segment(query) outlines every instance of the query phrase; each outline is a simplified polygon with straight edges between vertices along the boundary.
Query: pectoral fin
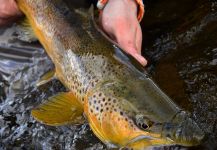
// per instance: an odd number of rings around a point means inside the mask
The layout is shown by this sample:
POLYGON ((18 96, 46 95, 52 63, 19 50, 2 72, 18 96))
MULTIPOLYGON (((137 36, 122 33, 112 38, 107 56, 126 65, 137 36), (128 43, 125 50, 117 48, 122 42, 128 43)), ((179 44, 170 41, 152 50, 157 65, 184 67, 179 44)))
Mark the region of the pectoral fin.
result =
POLYGON ((55 71, 56 70, 51 70, 49 71, 43 75, 39 81, 37 82, 36 86, 38 86, 38 87, 42 85, 47 83, 56 78, 55 71))
POLYGON ((33 42, 37 41, 37 37, 35 35, 33 30, 30 25, 29 20, 28 22, 27 18, 24 18, 24 19, 17 23, 16 28, 16 32, 18 36, 18 39, 25 42, 33 42))
POLYGON ((83 108, 81 104, 79 102, 74 96, 73 94, 68 92, 69 93, 60 93, 57 95, 50 98, 49 99, 48 101, 43 104, 39 106, 31 112, 32 116, 37 120, 45 124, 53 126, 57 126, 67 124, 73 123, 74 124, 80 124, 84 122, 83 112, 83 108))

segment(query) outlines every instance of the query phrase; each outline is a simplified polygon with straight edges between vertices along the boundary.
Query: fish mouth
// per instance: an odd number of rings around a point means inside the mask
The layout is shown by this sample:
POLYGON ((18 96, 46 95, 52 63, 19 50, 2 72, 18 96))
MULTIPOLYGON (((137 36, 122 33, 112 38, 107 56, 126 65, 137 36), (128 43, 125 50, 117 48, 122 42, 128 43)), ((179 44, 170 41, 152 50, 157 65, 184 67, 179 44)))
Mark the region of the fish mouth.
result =
POLYGON ((170 138, 175 141, 175 143, 185 146, 194 146, 199 145, 204 138, 205 136, 204 132, 201 129, 195 121, 194 121, 185 114, 187 113, 183 113, 183 112, 179 114, 178 114, 177 118, 171 123, 165 123, 162 130, 162 137, 165 137, 170 138), (180 123, 177 123, 178 122, 180 123))
POLYGON ((156 138, 148 136, 143 135, 139 135, 141 136, 138 136, 129 141, 128 144, 131 144, 141 140, 152 140, 156 139, 156 138))
POLYGON ((138 149, 142 149, 150 147, 155 147, 169 145, 175 145, 190 146, 194 146, 199 145, 204 138, 204 134, 202 130, 197 126, 197 124, 190 119, 190 120, 186 121, 189 123, 184 122, 174 132, 171 132, 169 133, 173 135, 169 135, 167 132, 165 137, 163 134, 159 135, 159 137, 155 137, 151 135, 140 135, 134 138, 127 142, 126 147, 128 148, 138 149), (191 122, 191 126, 189 125, 191 122), (194 130, 193 128, 194 126, 194 130))
POLYGON ((127 148, 132 148, 136 150, 139 149, 139 150, 142 149, 150 147, 152 147, 166 145, 173 145, 175 144, 174 141, 168 138, 162 138, 154 137, 146 135, 140 135, 130 140, 126 145, 127 148))
POLYGON ((186 145, 196 145, 200 144, 200 143, 204 138, 205 137, 204 133, 199 127, 192 119, 189 118, 183 122, 178 128, 175 133, 175 139, 176 139, 182 143, 186 143, 186 145))
POLYGON ((176 115, 175 118, 168 123, 156 124, 147 131, 144 131, 140 132, 141 134, 133 138, 129 141, 128 140, 127 145, 130 147, 137 147, 134 149, 140 149, 146 147, 152 147, 166 145, 173 145, 192 146, 196 146, 200 144, 204 138, 205 136, 204 132, 201 129, 197 124, 197 123, 190 118, 188 116, 185 112, 182 112, 176 115))

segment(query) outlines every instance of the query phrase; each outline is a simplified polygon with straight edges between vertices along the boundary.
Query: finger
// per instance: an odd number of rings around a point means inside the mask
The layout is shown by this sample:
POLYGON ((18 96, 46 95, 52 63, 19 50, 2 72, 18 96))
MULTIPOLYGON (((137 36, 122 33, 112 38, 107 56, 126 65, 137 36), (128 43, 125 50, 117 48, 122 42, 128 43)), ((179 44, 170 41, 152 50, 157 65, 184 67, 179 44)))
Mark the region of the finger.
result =
MULTIPOLYGON (((127 30, 124 29, 122 33, 120 31, 119 33, 121 34, 116 34, 116 38, 118 43, 124 51, 131 55, 139 62, 144 66, 148 65, 147 64, 147 60, 142 56, 141 55, 142 38, 142 32, 140 27, 139 24, 136 31, 129 32, 131 31, 127 30), (126 31, 128 32, 123 32, 126 31)), ((134 29, 136 29, 135 27, 134 29)))
POLYGON ((3 26, 7 24, 8 23, 7 20, 6 20, 2 18, 0 18, 0 26, 3 26))
POLYGON ((17 16, 23 15, 22 14, 17 5, 15 1, 13 0, 0 0, 0 5, 1 3, 0 8, 0 17, 3 18, 7 18, 17 16))
POLYGON ((132 55, 136 60, 140 62, 140 65, 141 63, 144 67, 145 66, 147 65, 147 61, 144 57, 137 53, 136 53, 132 55))
POLYGON ((142 31, 140 26, 138 22, 137 28, 135 29, 137 29, 136 32, 136 36, 135 40, 137 51, 140 55, 141 54, 142 40, 142 31))
POLYGON ((148 65, 147 64, 147 60, 142 56, 141 55, 142 36, 141 29, 140 26, 137 31, 134 31, 130 32, 128 27, 127 26, 125 30, 123 24, 122 27, 123 30, 120 29, 116 35, 117 36, 115 36, 118 43, 123 50, 134 57, 134 58, 144 66, 148 65))
POLYGON ((0 18, 0 26, 5 26, 11 23, 17 19, 15 18, 10 18, 4 19, 6 18, 0 18))
POLYGON ((134 49, 138 49, 136 47, 136 25, 135 27, 134 23, 129 21, 128 18, 120 18, 122 19, 118 19, 114 25, 114 29, 113 32, 117 42, 118 43, 122 46, 126 48, 129 47, 128 49, 130 48, 134 50, 134 49))

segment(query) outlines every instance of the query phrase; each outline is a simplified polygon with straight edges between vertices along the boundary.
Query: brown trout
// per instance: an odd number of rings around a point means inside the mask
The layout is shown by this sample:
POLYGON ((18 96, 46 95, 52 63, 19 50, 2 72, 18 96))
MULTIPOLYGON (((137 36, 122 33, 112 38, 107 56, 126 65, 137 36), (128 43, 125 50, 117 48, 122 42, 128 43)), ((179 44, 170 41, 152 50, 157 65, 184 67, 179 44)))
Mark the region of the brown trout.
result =
POLYGON ((177 144, 187 146, 198 145, 204 136, 203 132, 194 121, 190 118, 186 112, 182 110, 165 94, 156 85, 147 75, 143 73, 143 67, 135 60, 123 52, 120 48, 109 41, 99 30, 92 19, 88 19, 76 11, 72 10, 68 11, 66 7, 61 0, 17 0, 18 6, 26 16, 34 33, 55 65, 55 75, 64 85, 70 92, 60 93, 48 99, 49 100, 32 111, 33 117, 45 124, 55 126, 73 123, 76 124, 83 123, 86 118, 92 130, 97 137, 108 146, 115 147, 128 147, 136 149, 143 149, 151 146, 172 145, 177 144))

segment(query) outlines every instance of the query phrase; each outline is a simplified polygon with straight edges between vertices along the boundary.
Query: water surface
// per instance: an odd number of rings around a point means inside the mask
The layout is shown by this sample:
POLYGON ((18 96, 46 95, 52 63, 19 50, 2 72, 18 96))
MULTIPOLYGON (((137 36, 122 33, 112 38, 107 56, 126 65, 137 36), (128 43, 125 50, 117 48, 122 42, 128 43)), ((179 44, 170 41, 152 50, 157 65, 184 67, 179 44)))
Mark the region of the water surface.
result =
MULTIPOLYGON (((180 106, 185 110, 190 111, 191 115, 205 132, 207 137, 203 143, 199 146, 191 148, 176 146, 153 148, 157 149, 216 149, 217 145, 216 141, 217 137, 217 43, 217 2, 205 0, 192 0, 172 1, 166 0, 162 1, 158 0, 146 0, 146 14, 142 23, 143 37, 143 55, 150 61, 147 69, 153 78, 164 91, 180 106)), ((39 43, 26 43, 16 40, 16 35, 12 26, 10 29, 1 29, 0 32, 0 67, 0 149, 80 149, 78 150, 87 149, 106 149, 106 147, 94 136, 87 123, 79 126, 67 125, 69 126, 53 127, 47 126, 35 121, 30 115, 31 109, 58 92, 66 90, 58 81, 54 81, 39 88, 35 88, 36 81, 47 71, 53 68, 52 63, 45 53, 39 43)))

